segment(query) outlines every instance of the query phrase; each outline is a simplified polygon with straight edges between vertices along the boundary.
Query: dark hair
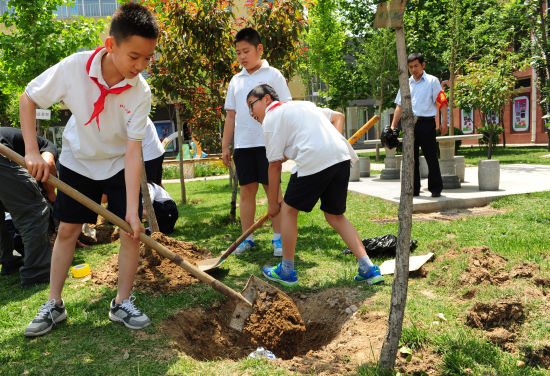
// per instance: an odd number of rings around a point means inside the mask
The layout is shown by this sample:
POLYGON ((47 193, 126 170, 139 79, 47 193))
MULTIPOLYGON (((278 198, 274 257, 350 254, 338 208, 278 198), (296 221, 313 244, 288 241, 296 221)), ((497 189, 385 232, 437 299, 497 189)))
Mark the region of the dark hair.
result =
POLYGON ((259 33, 254 29, 250 27, 249 27, 241 29, 239 32, 238 31, 235 37, 234 44, 241 41, 245 41, 255 46, 256 48, 260 43, 261 45, 261 37, 259 33))
POLYGON ((128 3, 118 8, 114 13, 112 17, 109 33, 117 42, 121 42, 135 35, 150 39, 157 39, 159 32, 157 21, 149 10, 143 6, 135 3, 128 3))
POLYGON ((263 98, 265 95, 269 94, 273 101, 279 101, 279 97, 275 90, 270 86, 266 84, 262 84, 257 86, 249 92, 246 98, 247 101, 252 96, 259 99, 263 98))
POLYGON ((411 54, 410 54, 407 59, 407 62, 410 63, 416 60, 418 60, 421 65, 424 61, 424 57, 422 53, 417 53, 419 52, 411 54))

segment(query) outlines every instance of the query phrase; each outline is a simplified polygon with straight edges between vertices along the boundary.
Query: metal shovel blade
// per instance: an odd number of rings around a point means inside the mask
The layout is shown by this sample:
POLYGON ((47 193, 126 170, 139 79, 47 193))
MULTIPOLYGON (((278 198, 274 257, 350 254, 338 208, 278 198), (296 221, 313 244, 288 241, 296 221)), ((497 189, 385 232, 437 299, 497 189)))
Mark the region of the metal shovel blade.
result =
POLYGON ((217 268, 219 266, 225 261, 225 257, 224 259, 221 255, 220 257, 202 260, 196 262, 198 269, 202 271, 206 271, 217 268))
MULTIPOLYGON (((278 293, 287 296, 285 293, 268 283, 253 275, 248 280, 246 285, 241 293, 245 298, 248 301, 254 306, 257 297, 260 292, 278 293)), ((238 302, 231 318, 229 326, 238 331, 242 331, 246 320, 253 311, 253 308, 246 305, 244 303, 238 302)))

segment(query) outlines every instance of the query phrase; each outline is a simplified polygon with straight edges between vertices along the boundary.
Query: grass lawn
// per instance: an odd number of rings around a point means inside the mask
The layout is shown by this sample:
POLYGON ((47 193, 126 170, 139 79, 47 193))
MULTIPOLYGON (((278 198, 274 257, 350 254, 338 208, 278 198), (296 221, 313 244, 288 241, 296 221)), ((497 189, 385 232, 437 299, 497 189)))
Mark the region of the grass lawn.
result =
MULTIPOLYGON (((486 246, 495 254, 506 258, 504 269, 508 271, 524 261, 540 266, 537 277, 549 279, 550 209, 550 192, 498 199, 491 205, 500 212, 492 216, 466 217, 456 221, 417 221, 413 223, 412 236, 419 244, 416 254, 435 252, 435 260, 429 263, 427 275, 410 279, 402 343, 411 349, 413 358, 429 353, 436 357, 437 374, 452 375, 548 375, 548 371, 526 354, 540 353, 540 349, 550 349, 550 304, 548 299, 550 288, 537 286, 529 278, 516 278, 500 285, 482 283, 471 286, 460 282, 461 275, 467 271, 469 254, 460 251, 463 247, 486 246), (514 349, 508 352, 484 339, 482 330, 465 325, 466 313, 477 302, 487 302, 515 299, 523 303, 524 317, 515 330, 514 349), (442 313, 448 321, 433 325, 438 313, 442 313), (462 297, 474 288, 475 296, 469 300, 462 297)), ((160 330, 163 321, 181 310, 193 307, 209 307, 224 300, 223 296, 201 284, 174 294, 152 296, 138 291, 136 305, 152 318, 152 325, 139 333, 108 321, 108 304, 116 293, 113 289, 69 277, 63 291, 69 319, 55 326, 51 333, 37 339, 28 339, 23 336, 24 330, 48 295, 48 287, 20 288, 18 276, 2 276, 0 282, 0 375, 285 375, 294 373, 266 360, 227 360, 199 361, 174 349, 168 335, 160 330)), ((299 287, 281 289, 290 294, 315 294, 334 287, 346 287, 369 298, 369 304, 358 307, 360 316, 374 310, 388 314, 393 278, 387 275, 384 286, 355 285, 352 279, 357 267, 353 257, 341 254, 346 245, 325 221, 322 213, 317 206, 312 213, 300 213, 296 263, 299 279, 299 287)), ((188 205, 179 205, 180 218, 172 237, 193 242, 217 255, 228 247, 240 234, 240 224, 227 225, 231 191, 225 180, 187 182, 188 205)), ((397 223, 388 220, 397 217, 397 207, 374 198, 349 193, 347 216, 364 238, 397 232, 397 223)), ((258 250, 238 258, 232 256, 222 265, 220 274, 224 283, 240 291, 251 274, 260 275, 262 265, 278 261, 271 256, 271 230, 264 226, 255 235, 258 250)), ((91 265, 92 270, 100 269, 109 257, 118 251, 118 243, 76 250, 74 265, 85 262, 91 265)), ((352 374, 375 375, 376 371, 367 365, 353 368, 352 374)), ((257 219, 266 211, 265 195, 262 191, 258 196, 257 219)), ((168 190, 178 203, 180 191, 178 184, 168 184, 168 190)), ((289 176, 287 172, 283 177, 283 185, 287 184, 289 176)), ((381 263, 384 259, 376 258, 374 262, 381 263)))
MULTIPOLYGON (((493 151, 492 159, 496 159, 500 161, 500 164, 513 164, 518 163, 535 164, 550 165, 550 158, 542 158, 541 156, 550 154, 547 147, 532 146, 524 147, 514 147, 508 146, 505 148, 498 146, 493 151)), ((465 157, 465 163, 468 165, 478 165, 480 160, 484 160, 487 159, 487 147, 473 146, 467 145, 469 146, 461 146, 455 154, 460 155, 465 157)), ((369 156, 372 163, 383 163, 385 155, 384 149, 381 149, 379 162, 375 161, 376 152, 359 153, 359 156, 369 156)))

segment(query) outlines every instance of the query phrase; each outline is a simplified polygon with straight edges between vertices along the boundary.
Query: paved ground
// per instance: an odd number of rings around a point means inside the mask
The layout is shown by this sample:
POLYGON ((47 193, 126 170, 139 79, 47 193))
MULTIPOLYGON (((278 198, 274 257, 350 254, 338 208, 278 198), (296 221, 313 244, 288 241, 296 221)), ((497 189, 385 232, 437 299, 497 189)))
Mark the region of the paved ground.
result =
MULTIPOLYGON (((427 179, 422 179, 421 184, 422 186, 420 196, 413 199, 413 212, 431 212, 452 209, 483 206, 497 198, 502 196, 550 190, 550 166, 544 165, 511 164, 511 165, 500 165, 500 183, 498 191, 479 191, 478 184, 477 167, 466 167, 465 174, 465 182, 461 183, 461 188, 444 190, 440 198, 432 198, 430 193, 427 189, 427 179)), ((380 198, 384 200, 398 204, 400 199, 400 180, 381 180, 377 174, 370 177, 361 178, 359 182, 349 182, 349 191, 355 192, 380 198)), ((370 170, 381 170, 384 165, 372 164, 370 170)))
MULTIPOLYGON (((465 182, 461 183, 461 188, 444 190, 440 198, 432 198, 430 193, 427 189, 427 179, 422 179, 421 183, 422 187, 420 196, 413 199, 413 212, 433 212, 452 209, 469 208, 483 206, 497 198, 502 196, 550 190, 550 165, 543 165, 510 164, 512 165, 500 165, 500 185, 498 191, 479 191, 478 184, 477 167, 465 167, 465 182)), ((349 191, 380 198, 399 205, 401 187, 399 180, 381 180, 379 175, 372 175, 371 177, 361 178, 359 182, 349 182, 349 191)), ((187 179, 185 181, 191 181, 217 179, 228 179, 228 174, 214 177, 187 179)), ((288 161, 283 164, 283 171, 290 171, 294 165, 294 161, 288 161)), ((383 170, 383 164, 371 163, 371 170, 383 170)), ((179 178, 172 180, 163 180, 163 182, 179 182, 179 178)))

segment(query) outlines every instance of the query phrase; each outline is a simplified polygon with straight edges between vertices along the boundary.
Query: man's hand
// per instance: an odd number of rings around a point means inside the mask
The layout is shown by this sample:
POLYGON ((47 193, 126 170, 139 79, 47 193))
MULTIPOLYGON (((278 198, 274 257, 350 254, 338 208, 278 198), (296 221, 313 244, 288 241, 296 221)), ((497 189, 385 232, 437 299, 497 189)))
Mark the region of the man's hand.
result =
POLYGON ((281 204, 276 202, 270 202, 268 205, 268 215, 270 219, 273 218, 279 214, 281 206, 281 204))
POLYGON ((230 167, 231 161, 231 154, 229 148, 223 148, 222 151, 222 159, 224 164, 228 167, 230 167))
POLYGON ((145 229, 142 225, 142 224, 137 215, 131 215, 127 213, 125 219, 130 225, 133 231, 133 234, 127 234, 134 240, 138 240, 139 238, 139 233, 141 232, 145 233, 145 229))
POLYGON ((448 128, 447 124, 441 124, 440 128, 441 132, 441 135, 445 135, 447 133, 448 129, 448 128))
POLYGON ((37 181, 46 182, 48 178, 49 174, 49 165, 42 157, 39 153, 29 153, 25 155, 25 161, 27 169, 30 175, 34 177, 37 181))

